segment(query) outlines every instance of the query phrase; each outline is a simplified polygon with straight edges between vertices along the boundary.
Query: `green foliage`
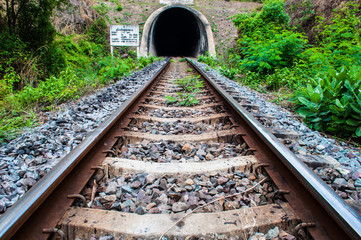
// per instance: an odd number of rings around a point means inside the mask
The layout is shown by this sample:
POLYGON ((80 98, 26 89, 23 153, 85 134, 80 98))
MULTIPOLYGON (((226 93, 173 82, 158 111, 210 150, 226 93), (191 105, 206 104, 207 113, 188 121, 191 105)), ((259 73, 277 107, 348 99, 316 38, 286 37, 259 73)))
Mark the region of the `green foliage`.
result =
POLYGON ((318 19, 318 26, 315 28, 318 47, 310 49, 319 52, 318 56, 323 54, 322 58, 326 59, 327 63, 335 67, 339 67, 343 65, 350 66, 354 64, 361 65, 361 17, 360 19, 361 11, 361 2, 354 1, 350 1, 338 12, 335 13, 333 19, 329 22, 324 21, 324 19, 320 17, 318 19))
POLYGON ((5 99, 3 98, 12 93, 13 93, 13 87, 15 84, 16 83, 20 82, 20 78, 11 66, 5 70, 5 73, 2 79, 0 79, 0 100, 5 99))
POLYGON ((5 0, 0 3, 0 15, 4 22, 0 22, 4 26, 0 26, 0 28, 6 28, 10 34, 19 37, 23 43, 27 43, 27 46, 33 50, 36 50, 45 44, 51 43, 55 34, 55 30, 51 22, 52 12, 66 2, 62 0, 36 0, 32 1, 28 0, 5 0))
POLYGON ((182 92, 177 93, 177 96, 175 97, 167 95, 166 94, 165 99, 167 99, 167 104, 172 104, 177 103, 181 106, 190 106, 197 105, 199 102, 195 96, 194 94, 197 93, 201 92, 201 88, 203 88, 204 84, 199 75, 198 76, 190 75, 190 76, 180 79, 178 79, 174 81, 173 82, 178 85, 182 88, 182 92))
POLYGON ((285 12, 284 7, 284 1, 280 0, 268 0, 270 1, 266 1, 263 7, 259 16, 261 20, 262 20, 267 24, 272 24, 283 25, 288 23, 289 19, 289 15, 285 12))
MULTIPOLYGON (((26 50, 26 45, 19 38, 6 31, 0 34, 0 88, 1 90, 0 97, 12 92, 14 90, 20 88, 23 83, 20 77, 16 70, 20 69, 25 70, 27 66, 27 61, 31 56, 26 50)), ((26 79, 22 80, 25 81, 26 79)))
MULTIPOLYGON (((286 91, 296 91, 295 103, 300 114, 306 118, 306 122, 313 128, 347 137, 359 137, 361 133, 360 110, 360 90, 359 75, 355 72, 360 72, 361 58, 361 1, 351 0, 344 3, 340 9, 334 10, 332 19, 328 21, 320 17, 316 18, 316 26, 313 30, 315 37, 315 46, 309 45, 304 33, 300 33, 289 25, 289 18, 284 9, 284 4, 282 0, 265 0, 262 10, 249 13, 240 13, 233 17, 234 24, 238 27, 239 35, 236 49, 231 51, 229 57, 230 66, 222 66, 220 70, 226 76, 232 78, 231 71, 236 70, 235 78, 244 84, 263 92, 269 92, 269 90, 286 91)), ((297 5, 291 6, 291 11, 297 11, 302 10, 303 17, 295 23, 306 22, 315 17, 311 0, 303 0, 297 5)), ((202 58, 203 62, 209 60, 202 58)))
POLYGON ((301 34, 293 31, 288 25, 289 17, 285 11, 283 1, 279 0, 270 0, 265 2, 264 6, 260 12, 254 12, 250 14, 245 13, 239 14, 234 17, 234 22, 239 30, 238 49, 237 53, 230 56, 230 60, 234 66, 242 70, 249 70, 255 72, 259 72, 263 74, 269 74, 274 72, 276 68, 292 67, 295 62, 301 59, 303 51, 307 42, 306 38, 301 34))
POLYGON ((175 80, 174 83, 180 86, 185 92, 196 93, 200 92, 204 84, 199 75, 198 76, 194 76, 193 75, 180 79, 175 80))
POLYGON ((166 94, 165 99, 167 99, 167 102, 165 103, 170 104, 177 103, 178 101, 177 97, 173 97, 169 95, 167 95, 166 94))
POLYGON ((36 115, 32 109, 25 109, 15 106, 16 107, 12 106, 14 107, 11 112, 7 112, 4 108, 0 108, 0 142, 1 142, 6 139, 11 139, 22 132, 24 127, 30 127, 35 125, 37 120, 37 119, 36 115))
POLYGON ((166 104, 172 104, 177 103, 181 106, 188 106, 186 107, 193 106, 199 104, 199 102, 195 96, 194 94, 189 93, 185 92, 187 93, 177 93, 177 95, 178 96, 174 97, 167 95, 165 97, 167 100, 166 104))
POLYGON ((112 0, 110 1, 116 3, 116 7, 115 10, 120 12, 121 11, 125 8, 116 0, 112 0))
POLYGON ((60 73, 57 77, 53 76, 41 82, 37 87, 27 86, 21 91, 14 95, 21 105, 25 106, 30 105, 36 103, 47 105, 47 104, 64 102, 64 101, 73 97, 78 93, 78 88, 83 87, 80 80, 73 71, 68 69, 60 73))
POLYGON ((40 62, 42 65, 44 69, 45 75, 48 76, 55 75, 59 73, 66 68, 66 62, 65 58, 64 53, 55 41, 52 43, 46 46, 44 46, 40 54, 40 62))
POLYGON ((95 23, 89 27, 86 31, 86 33, 89 37, 92 42, 103 45, 103 46, 107 46, 108 43, 107 38, 107 32, 108 26, 104 18, 99 18, 93 22, 95 23))
POLYGON ((233 78, 234 80, 237 73, 238 75, 238 69, 233 68, 229 68, 222 66, 224 67, 219 68, 221 69, 219 70, 222 75, 228 78, 233 80, 233 78))
POLYGON ((361 66, 353 66, 350 68, 341 67, 343 68, 338 72, 332 68, 325 77, 319 78, 312 84, 308 84, 306 88, 297 93, 296 103, 298 106, 298 113, 303 116, 308 124, 317 130, 322 130, 331 132, 346 136, 351 135, 355 137, 361 137, 361 66))
MULTIPOLYGON (((75 99, 97 88, 116 81, 129 74, 134 70, 144 67, 159 59, 154 57, 148 58, 134 58, 128 57, 123 59, 116 57, 111 57, 108 52, 104 50, 104 46, 90 41, 88 37, 83 35, 73 35, 71 36, 58 36, 53 43, 54 52, 61 57, 64 61, 53 65, 59 67, 60 72, 56 74, 50 73, 50 76, 41 81, 38 80, 35 84, 26 83, 24 87, 18 89, 13 87, 23 81, 12 66, 17 62, 8 57, 7 61, 1 60, 2 74, 0 80, 0 113, 1 123, 5 125, 0 128, 0 139, 5 138, 12 137, 14 133, 19 133, 13 129, 32 125, 36 122, 36 117, 32 111, 24 112, 24 109, 49 108, 70 99, 75 99)), ((47 60, 47 56, 41 59, 44 62, 51 61, 51 54, 47 60)), ((5 56, 12 54, 5 52, 0 52, 5 56)), ((21 50, 17 56, 23 56, 21 50)), ((54 59, 55 62, 60 59, 54 59)))
POLYGON ((303 25, 307 25, 308 21, 310 21, 314 20, 315 16, 315 14, 313 0, 301 0, 303 1, 294 2, 290 7, 290 14, 297 12, 303 17, 301 17, 298 19, 293 19, 293 20, 295 23, 295 25, 299 25, 299 24, 303 25))
POLYGON ((95 11, 96 10, 99 15, 104 17, 105 16, 106 16, 111 9, 108 5, 102 2, 98 5, 96 5, 92 7, 95 11))
POLYGON ((210 56, 210 54, 208 52, 204 55, 200 55, 197 60, 200 62, 202 62, 213 68, 219 65, 220 64, 214 57, 210 56))
POLYGON ((178 93, 179 101, 179 105, 182 106, 188 106, 186 107, 197 105, 199 103, 194 94, 186 93, 178 93))

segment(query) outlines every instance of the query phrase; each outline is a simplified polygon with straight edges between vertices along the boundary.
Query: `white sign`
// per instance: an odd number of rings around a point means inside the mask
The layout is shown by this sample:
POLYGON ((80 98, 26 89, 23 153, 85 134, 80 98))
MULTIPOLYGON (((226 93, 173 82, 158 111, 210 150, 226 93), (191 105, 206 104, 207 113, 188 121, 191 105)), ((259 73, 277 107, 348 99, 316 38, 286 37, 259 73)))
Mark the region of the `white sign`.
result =
POLYGON ((110 45, 113 46, 139 46, 139 26, 121 25, 111 25, 110 28, 110 45))
POLYGON ((176 4, 174 3, 181 4, 185 4, 192 5, 194 4, 194 0, 160 0, 160 4, 176 4))

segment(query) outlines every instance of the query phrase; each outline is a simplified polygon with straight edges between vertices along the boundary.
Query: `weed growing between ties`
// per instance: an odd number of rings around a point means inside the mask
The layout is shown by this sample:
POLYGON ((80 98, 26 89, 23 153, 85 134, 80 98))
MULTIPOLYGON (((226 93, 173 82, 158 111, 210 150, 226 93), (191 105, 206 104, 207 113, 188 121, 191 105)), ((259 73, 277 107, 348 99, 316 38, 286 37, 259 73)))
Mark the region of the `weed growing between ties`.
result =
POLYGON ((181 106, 193 106, 199 104, 199 102, 196 97, 195 94, 200 93, 204 85, 203 81, 200 78, 200 76, 196 76, 192 75, 187 77, 173 81, 176 84, 182 88, 182 92, 178 92, 176 96, 174 97, 167 95, 165 97, 167 100, 167 104, 172 104, 177 103, 181 106))
MULTIPOLYGON (((223 75, 264 93, 274 92, 283 99, 288 99, 302 116, 310 127, 359 141, 361 134, 361 101, 361 78, 359 66, 361 65, 361 5, 360 1, 351 0, 333 11, 333 18, 327 21, 321 17, 315 17, 316 21, 313 30, 313 45, 309 44, 307 37, 300 26, 291 26, 289 22, 289 16, 285 9, 284 0, 265 0, 262 8, 250 13, 241 13, 234 16, 233 21, 239 32, 236 47, 229 50, 229 57, 226 64, 208 55, 199 56, 198 60, 218 69, 223 75)), ((314 14, 311 3, 307 0, 307 4, 302 4, 304 15, 314 14)))

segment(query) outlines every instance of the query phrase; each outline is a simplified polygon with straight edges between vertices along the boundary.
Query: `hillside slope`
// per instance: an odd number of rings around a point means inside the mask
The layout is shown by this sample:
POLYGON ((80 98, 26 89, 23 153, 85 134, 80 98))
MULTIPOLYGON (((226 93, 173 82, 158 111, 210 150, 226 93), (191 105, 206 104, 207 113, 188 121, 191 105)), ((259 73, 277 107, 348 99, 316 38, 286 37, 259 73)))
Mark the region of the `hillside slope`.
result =
POLYGON ((314 43, 314 28, 317 24, 316 16, 320 16, 324 18, 324 21, 328 21, 332 19, 333 13, 335 11, 342 8, 345 4, 351 0, 286 0, 286 10, 290 16, 290 23, 295 26, 300 27, 308 36, 311 43, 314 43))

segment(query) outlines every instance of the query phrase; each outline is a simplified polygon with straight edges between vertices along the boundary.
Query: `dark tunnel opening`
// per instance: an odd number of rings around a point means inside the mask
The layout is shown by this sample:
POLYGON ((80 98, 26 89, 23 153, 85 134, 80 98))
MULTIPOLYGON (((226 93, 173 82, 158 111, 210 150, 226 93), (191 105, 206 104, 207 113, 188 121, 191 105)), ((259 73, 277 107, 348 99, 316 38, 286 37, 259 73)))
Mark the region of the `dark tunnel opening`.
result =
POLYGON ((157 56, 189 57, 195 57, 199 54, 201 42, 201 31, 196 17, 189 11, 182 8, 172 8, 160 14, 157 20, 155 21, 153 31, 153 39, 154 49, 157 56))

